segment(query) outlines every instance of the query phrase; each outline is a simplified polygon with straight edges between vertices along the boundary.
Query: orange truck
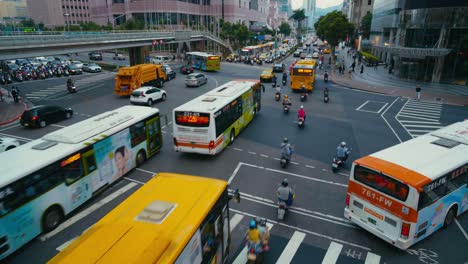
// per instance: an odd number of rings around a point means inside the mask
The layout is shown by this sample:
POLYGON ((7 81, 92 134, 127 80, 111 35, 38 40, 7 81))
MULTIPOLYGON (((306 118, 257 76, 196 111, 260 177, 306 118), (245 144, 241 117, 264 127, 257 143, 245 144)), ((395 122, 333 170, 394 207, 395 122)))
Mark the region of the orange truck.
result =
POLYGON ((115 86, 114 93, 119 96, 129 96, 134 90, 146 85, 162 88, 164 84, 164 80, 166 79, 166 74, 163 70, 162 65, 148 64, 141 64, 128 67, 121 67, 117 73, 115 86))

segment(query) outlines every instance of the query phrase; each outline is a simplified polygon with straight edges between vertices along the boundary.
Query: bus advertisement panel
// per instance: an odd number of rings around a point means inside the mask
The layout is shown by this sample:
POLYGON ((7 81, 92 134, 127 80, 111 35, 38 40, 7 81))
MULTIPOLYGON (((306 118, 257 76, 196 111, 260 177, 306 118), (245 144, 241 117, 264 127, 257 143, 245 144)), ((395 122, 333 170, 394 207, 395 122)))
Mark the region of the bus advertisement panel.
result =
POLYGON ((406 249, 415 243, 424 239, 442 227, 451 224, 455 218, 468 210, 468 121, 463 121, 418 137, 354 161, 349 180, 345 211, 345 217, 380 238, 401 249, 406 249))
POLYGON ((173 131, 174 149, 178 151, 214 155, 220 152, 228 145, 233 142, 235 138, 250 122, 261 108, 261 83, 256 80, 235 80, 227 83, 178 107, 173 110, 173 131))
POLYGON ((204 71, 219 71, 221 68, 221 60, 220 56, 218 56, 202 52, 189 52, 185 54, 188 62, 193 68, 204 71))
POLYGON ((88 200, 100 190, 118 179, 156 153, 161 147, 162 134, 160 130, 159 113, 157 109, 138 106, 125 106, 118 109, 104 113, 48 134, 39 139, 10 150, 7 155, 0 155, 0 176, 0 244, 0 259, 4 258, 41 233, 50 231, 57 227, 68 214, 88 200), (29 160, 20 167, 10 160, 29 160))
POLYGON ((231 236, 229 226, 229 202, 232 196, 228 193, 228 186, 227 181, 196 176, 170 173, 159 173, 153 177, 139 189, 75 240, 48 263, 59 263, 172 263, 226 263, 230 255, 231 236))
POLYGON ((290 72, 291 76, 290 86, 292 90, 300 90, 303 86, 307 89, 306 90, 310 92, 313 91, 315 82, 315 67, 314 65, 302 64, 297 63, 292 67, 291 74, 290 72))

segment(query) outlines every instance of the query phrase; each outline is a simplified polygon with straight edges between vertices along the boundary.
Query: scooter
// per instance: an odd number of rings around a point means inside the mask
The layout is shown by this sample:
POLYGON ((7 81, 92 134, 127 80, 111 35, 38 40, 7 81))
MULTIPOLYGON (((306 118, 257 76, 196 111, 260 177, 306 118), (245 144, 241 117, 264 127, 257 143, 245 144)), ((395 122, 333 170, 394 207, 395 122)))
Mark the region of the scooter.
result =
POLYGON ((290 106, 288 104, 284 104, 283 106, 283 110, 285 114, 288 114, 290 109, 290 106))
POLYGON ((74 84, 72 85, 67 85, 68 92, 72 94, 77 92, 76 89, 75 85, 74 84))
POLYGON ((332 164, 332 171, 333 173, 337 172, 340 167, 344 166, 346 161, 348 157, 350 152, 351 152, 351 149, 350 149, 346 152, 346 157, 344 159, 338 158, 336 155, 333 159, 332 164))
POLYGON ((299 128, 303 128, 305 124, 305 119, 303 117, 299 117, 298 120, 298 126, 299 128))
POLYGON ((323 99, 325 103, 328 103, 329 101, 329 97, 328 93, 324 93, 324 99, 323 99))
POLYGON ((286 79, 283 79, 282 82, 283 85, 286 85, 286 81, 287 83, 286 79))
POLYGON ((300 98, 301 102, 303 102, 307 100, 308 96, 306 93, 302 93, 304 94, 301 94, 300 98))
POLYGON ((324 75, 324 80, 326 84, 328 81, 328 75, 324 75))
POLYGON ((281 93, 277 92, 275 94, 275 100, 278 101, 279 101, 281 97, 281 93))
MULTIPOLYGON (((278 200, 277 218, 279 221, 283 221, 285 217, 289 206, 288 207, 287 201, 280 200, 279 202, 278 200)), ((291 203, 291 205, 293 200, 294 202, 295 197, 295 193, 293 192, 291 199, 292 199, 291 203)))

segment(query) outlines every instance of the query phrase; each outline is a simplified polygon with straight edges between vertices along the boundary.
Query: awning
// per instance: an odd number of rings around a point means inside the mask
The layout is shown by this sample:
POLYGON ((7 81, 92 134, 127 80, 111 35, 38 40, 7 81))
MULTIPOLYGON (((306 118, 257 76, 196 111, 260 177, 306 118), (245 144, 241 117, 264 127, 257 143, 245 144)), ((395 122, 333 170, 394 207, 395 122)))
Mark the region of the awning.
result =
POLYGON ((399 47, 387 46, 374 46, 372 47, 378 50, 376 51, 381 51, 388 52, 394 55, 397 55, 401 57, 410 58, 416 58, 435 57, 439 57, 448 55, 451 51, 451 49, 441 48, 417 48, 403 47, 397 46, 399 47))

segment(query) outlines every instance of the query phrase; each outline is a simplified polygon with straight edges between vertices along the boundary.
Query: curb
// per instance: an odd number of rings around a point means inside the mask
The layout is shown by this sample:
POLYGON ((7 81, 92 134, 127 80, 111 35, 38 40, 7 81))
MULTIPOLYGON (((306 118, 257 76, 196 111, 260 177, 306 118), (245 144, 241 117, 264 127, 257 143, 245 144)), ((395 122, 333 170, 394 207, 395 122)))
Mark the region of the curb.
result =
POLYGON ((14 118, 4 122, 0 123, 0 126, 2 126, 13 122, 20 118, 24 112, 27 108, 28 107, 26 103, 24 102, 23 101, 24 108, 20 115, 19 115, 14 118))

